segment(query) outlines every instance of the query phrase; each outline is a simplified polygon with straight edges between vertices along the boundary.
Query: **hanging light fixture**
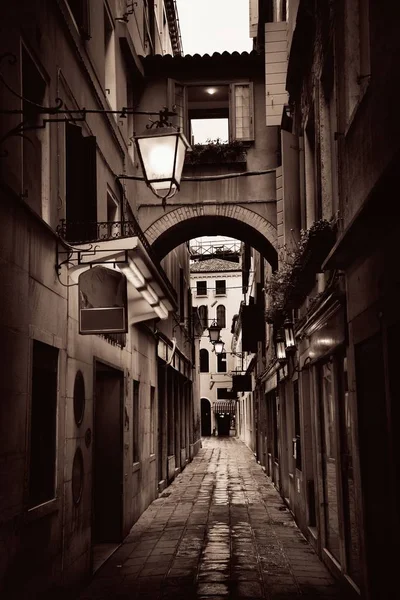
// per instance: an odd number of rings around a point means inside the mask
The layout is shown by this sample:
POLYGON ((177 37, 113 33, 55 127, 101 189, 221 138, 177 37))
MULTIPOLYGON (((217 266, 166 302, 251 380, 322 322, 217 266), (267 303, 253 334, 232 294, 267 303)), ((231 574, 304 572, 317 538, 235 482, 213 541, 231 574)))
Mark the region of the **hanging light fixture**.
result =
POLYGON ((292 320, 288 317, 287 317, 284 322, 285 347, 286 353, 290 353, 296 351, 296 345, 295 341, 294 330, 292 320))
POLYGON ((278 361, 283 364, 287 361, 285 346, 285 339, 283 334, 282 329, 279 329, 276 335, 275 342, 276 356, 278 361))
POLYGON ((220 340, 220 336, 221 328, 218 324, 217 321, 214 320, 208 328, 210 342, 214 344, 220 340))
POLYGON ((186 151, 190 146, 184 135, 167 120, 171 113, 165 108, 160 114, 159 120, 151 123, 143 133, 134 137, 135 143, 142 168, 145 182, 155 195, 163 200, 163 204, 179 190, 186 151))
POLYGON ((224 351, 224 343, 220 338, 218 341, 214 343, 214 350, 216 354, 222 354, 224 351))

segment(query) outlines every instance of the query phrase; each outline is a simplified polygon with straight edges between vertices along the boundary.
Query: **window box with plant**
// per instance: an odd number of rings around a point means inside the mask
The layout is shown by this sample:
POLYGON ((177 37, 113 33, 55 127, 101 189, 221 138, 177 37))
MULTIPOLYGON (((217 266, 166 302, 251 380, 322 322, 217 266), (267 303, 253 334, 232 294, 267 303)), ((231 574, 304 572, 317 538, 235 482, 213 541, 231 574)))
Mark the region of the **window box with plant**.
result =
POLYGON ((236 140, 231 142, 225 142, 218 138, 214 140, 208 139, 206 144, 194 144, 192 147, 192 151, 187 153, 186 156, 185 163, 189 165, 204 164, 227 163, 245 163, 247 159, 247 148, 244 142, 236 140))
POLYGON ((334 244, 335 238, 334 226, 326 220, 322 219, 313 224, 310 229, 301 231, 300 238, 293 250, 283 246, 280 261, 280 268, 270 276, 266 283, 266 290, 269 297, 269 305, 265 315, 267 323, 277 323, 282 320, 285 311, 299 308, 314 285, 316 273, 320 270, 323 261, 334 244))

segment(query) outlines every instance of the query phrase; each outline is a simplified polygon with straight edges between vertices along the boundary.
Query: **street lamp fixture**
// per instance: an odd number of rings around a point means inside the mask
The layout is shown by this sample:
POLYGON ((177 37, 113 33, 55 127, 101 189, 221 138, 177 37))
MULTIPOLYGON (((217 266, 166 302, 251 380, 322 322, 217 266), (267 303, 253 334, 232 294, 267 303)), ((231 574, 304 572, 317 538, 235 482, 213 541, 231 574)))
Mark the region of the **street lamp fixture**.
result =
POLYGON ((145 182, 155 195, 165 201, 173 196, 179 189, 186 151, 189 147, 189 143, 180 131, 172 126, 167 120, 171 113, 166 109, 160 112, 160 119, 151 123, 142 134, 135 135, 134 139, 142 169, 145 182))
POLYGON ((218 324, 217 321, 214 320, 208 328, 210 342, 215 344, 216 343, 220 340, 220 336, 221 328, 218 324))
POLYGON ((217 355, 220 354, 222 354, 224 351, 224 343, 222 340, 218 340, 218 341, 214 343, 214 350, 217 355))
POLYGON ((276 335, 275 341, 276 347, 276 356, 278 361, 282 364, 286 363, 287 360, 285 346, 285 339, 283 334, 282 329, 279 329, 276 335))
POLYGON ((285 347, 286 353, 292 353, 296 351, 296 346, 294 332, 293 324, 290 318, 288 316, 284 322, 285 347))

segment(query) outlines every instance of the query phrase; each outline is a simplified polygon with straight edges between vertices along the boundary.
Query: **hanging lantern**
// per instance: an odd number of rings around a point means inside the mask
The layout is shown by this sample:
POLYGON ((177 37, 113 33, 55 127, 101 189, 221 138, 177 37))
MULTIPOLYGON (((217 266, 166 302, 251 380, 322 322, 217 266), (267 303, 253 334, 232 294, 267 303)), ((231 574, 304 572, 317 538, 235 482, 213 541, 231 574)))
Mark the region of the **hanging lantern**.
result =
POLYGON ((220 336, 221 328, 218 324, 217 321, 214 320, 208 328, 210 342, 214 344, 220 340, 220 336))
POLYGON ((218 340, 218 341, 214 343, 214 350, 216 354, 222 354, 224 351, 224 343, 222 340, 218 340))
POLYGON ((287 317, 284 322, 285 347, 286 352, 288 353, 296 351, 296 346, 294 332, 293 324, 290 318, 288 317, 287 317))
POLYGON ((134 137, 135 143, 143 171, 143 175, 146 183, 150 188, 154 194, 164 200, 173 196, 180 188, 180 184, 186 151, 190 146, 183 134, 171 126, 164 126, 161 121, 156 128, 147 130, 142 134, 134 137))
POLYGON ((276 355, 277 359, 280 363, 285 363, 287 359, 286 355, 285 344, 285 339, 283 334, 282 329, 279 329, 276 335, 275 342, 276 355))

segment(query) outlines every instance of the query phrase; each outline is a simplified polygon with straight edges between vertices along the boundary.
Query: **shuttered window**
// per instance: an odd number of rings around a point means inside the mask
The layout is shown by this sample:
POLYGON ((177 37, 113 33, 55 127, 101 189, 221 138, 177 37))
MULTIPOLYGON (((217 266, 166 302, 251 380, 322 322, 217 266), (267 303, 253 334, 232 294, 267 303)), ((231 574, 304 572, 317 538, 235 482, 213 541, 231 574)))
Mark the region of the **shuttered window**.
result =
POLYGON ((223 372, 227 372, 227 364, 226 353, 221 353, 217 355, 217 372, 219 373, 223 372))
POLYGON ((197 281, 196 284, 196 292, 197 296, 207 296, 207 281, 197 281))
POLYGON ((226 295, 226 281, 224 280, 216 280, 215 285, 215 295, 226 295))
POLYGON ((287 49, 287 22, 265 23, 265 66, 266 104, 266 126, 272 126, 281 125, 283 107, 288 101, 288 95, 286 91, 286 80, 288 56, 287 49))
POLYGON ((85 39, 90 39, 90 28, 89 9, 88 0, 66 0, 76 25, 81 36, 85 39))
POLYGON ((66 123, 66 212, 67 228, 66 237, 68 241, 82 242, 97 239, 97 183, 96 160, 96 136, 83 137, 81 128, 71 123, 66 123))
POLYGON ((225 306, 221 305, 218 305, 216 313, 217 313, 217 323, 220 328, 225 328, 226 326, 226 311, 225 306))
POLYGON ((208 327, 208 307, 205 305, 201 305, 198 310, 199 314, 200 321, 204 329, 208 327))
POLYGON ((231 101, 232 114, 230 114, 231 136, 232 140, 250 141, 254 139, 253 116, 253 84, 249 82, 250 83, 239 83, 231 84, 231 101))
POLYGON ((209 371, 209 353, 207 349, 201 349, 200 352, 200 372, 203 372, 208 373, 209 371))

